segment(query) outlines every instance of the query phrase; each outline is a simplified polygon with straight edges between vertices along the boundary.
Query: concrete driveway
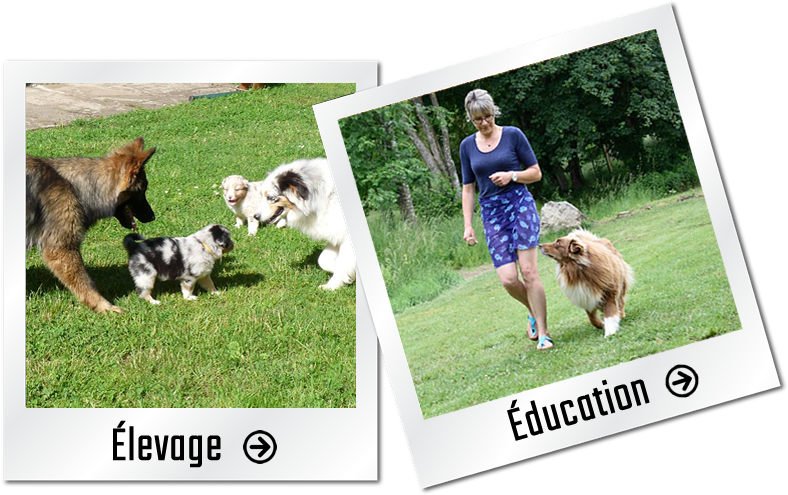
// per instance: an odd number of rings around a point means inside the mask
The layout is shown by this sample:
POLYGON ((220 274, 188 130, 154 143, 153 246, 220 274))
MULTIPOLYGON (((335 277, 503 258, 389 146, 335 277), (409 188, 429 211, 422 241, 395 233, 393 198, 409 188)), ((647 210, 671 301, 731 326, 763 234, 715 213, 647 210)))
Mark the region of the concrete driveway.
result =
POLYGON ((122 84, 112 83, 102 84, 80 83, 78 84, 34 84, 26 87, 25 93, 26 103, 26 130, 37 129, 65 125, 76 119, 87 119, 127 112, 139 108, 153 109, 185 102, 192 96, 235 91, 237 87, 233 84, 206 84, 130 83, 122 84))

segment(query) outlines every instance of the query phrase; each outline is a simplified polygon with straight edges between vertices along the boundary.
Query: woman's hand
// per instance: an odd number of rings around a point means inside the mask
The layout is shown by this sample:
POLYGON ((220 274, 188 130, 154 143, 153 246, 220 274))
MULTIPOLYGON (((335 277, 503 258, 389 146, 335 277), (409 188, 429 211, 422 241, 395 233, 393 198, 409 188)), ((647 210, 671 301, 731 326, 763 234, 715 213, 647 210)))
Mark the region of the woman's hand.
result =
POLYGON ((474 230, 472 226, 469 226, 465 228, 463 239, 469 246, 473 246, 474 245, 478 242, 476 238, 474 230))
POLYGON ((500 187, 506 186, 508 184, 512 181, 512 171, 503 171, 501 172, 497 172, 489 176, 489 179, 496 185, 500 187))

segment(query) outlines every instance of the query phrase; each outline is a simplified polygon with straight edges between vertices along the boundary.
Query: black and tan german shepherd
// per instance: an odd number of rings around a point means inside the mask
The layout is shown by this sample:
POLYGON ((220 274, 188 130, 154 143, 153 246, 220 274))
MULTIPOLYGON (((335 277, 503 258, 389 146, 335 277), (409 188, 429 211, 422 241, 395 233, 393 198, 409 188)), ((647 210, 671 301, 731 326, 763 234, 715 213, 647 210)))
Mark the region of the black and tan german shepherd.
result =
POLYGON ((107 301, 97 290, 95 284, 86 271, 80 250, 85 233, 99 219, 115 216, 124 228, 131 229, 135 226, 135 217, 142 222, 150 222, 156 217, 145 196, 148 184, 144 167, 157 148, 145 149, 142 137, 100 158, 75 157, 65 158, 45 158, 26 156, 26 249, 37 247, 44 261, 61 282, 83 303, 98 313, 109 311, 120 312, 120 308, 107 301))

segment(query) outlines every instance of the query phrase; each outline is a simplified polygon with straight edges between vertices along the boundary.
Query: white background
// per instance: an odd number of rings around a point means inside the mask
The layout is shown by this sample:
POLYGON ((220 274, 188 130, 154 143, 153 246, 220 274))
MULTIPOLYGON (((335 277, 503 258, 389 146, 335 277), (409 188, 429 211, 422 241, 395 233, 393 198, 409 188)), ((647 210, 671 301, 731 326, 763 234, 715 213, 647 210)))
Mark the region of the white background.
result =
MULTIPOLYGON (((404 0, 389 4, 366 1, 293 1, 262 6, 262 2, 233 3, 140 1, 134 2, 7 2, 2 13, 2 60, 377 60, 380 64, 381 85, 662 4, 654 1, 454 1, 432 5, 424 1, 404 0)), ((785 95, 785 22, 788 8, 762 0, 734 3, 677 0, 673 5, 763 319, 778 368, 788 349, 784 315, 788 264, 785 253, 784 201, 788 176, 785 147, 788 100, 785 95)), ((606 493, 712 492, 783 493, 786 489, 785 465, 788 460, 788 392, 779 389, 428 489, 428 493, 606 493)), ((252 493, 411 493, 420 491, 383 363, 381 367, 379 482, 358 483, 70 483, 60 487, 50 483, 4 483, 4 490, 12 493, 54 491, 70 493, 136 493, 141 490, 211 493, 229 490, 252 493)), ((57 455, 68 455, 57 446, 42 446, 42 462, 53 462, 57 455)))

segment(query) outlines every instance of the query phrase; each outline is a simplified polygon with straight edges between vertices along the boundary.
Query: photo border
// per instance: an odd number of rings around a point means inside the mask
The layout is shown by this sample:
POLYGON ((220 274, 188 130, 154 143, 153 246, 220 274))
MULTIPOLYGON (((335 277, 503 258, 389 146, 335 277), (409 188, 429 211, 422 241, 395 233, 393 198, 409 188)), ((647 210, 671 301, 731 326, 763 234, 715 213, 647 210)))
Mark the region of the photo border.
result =
POLYGON ((674 15, 671 5, 667 5, 521 46, 337 100, 315 105, 315 112, 327 154, 331 161, 357 255, 358 272, 363 276, 374 323, 421 487, 427 487, 459 478, 780 386, 759 312, 674 15), (651 30, 657 30, 671 80, 742 326, 742 330, 607 368, 429 419, 423 419, 410 372, 340 130, 339 119, 633 35, 651 30), (522 414, 532 400, 541 407, 586 394, 606 380, 612 386, 639 378, 649 385, 650 405, 521 440, 515 442, 507 413, 516 399, 522 414), (700 387, 690 398, 676 398, 665 387, 666 374, 678 364, 690 365, 699 375, 700 387))
POLYGON ((25 179, 21 165, 25 154, 25 82, 87 83, 234 83, 245 80, 272 83, 355 83, 357 92, 377 86, 377 61, 13 61, 4 63, 4 251, 4 453, 4 480, 376 480, 378 467, 378 433, 377 344, 361 279, 356 280, 356 408, 207 409, 119 408, 85 409, 25 408, 25 284, 25 269, 24 222, 18 206, 24 204, 25 179), (202 468, 189 468, 188 451, 185 461, 113 461, 113 430, 124 420, 127 436, 132 425, 137 435, 219 435, 221 439, 221 458, 215 462, 203 459, 202 468), (276 438, 276 456, 264 464, 252 463, 244 456, 243 439, 256 430, 264 430, 276 438))

